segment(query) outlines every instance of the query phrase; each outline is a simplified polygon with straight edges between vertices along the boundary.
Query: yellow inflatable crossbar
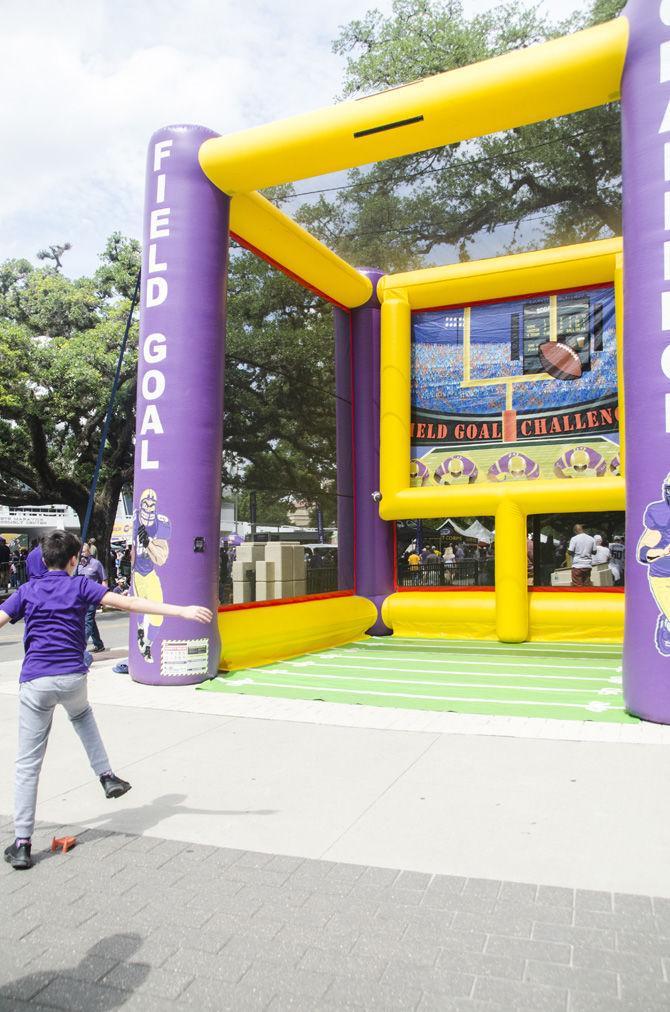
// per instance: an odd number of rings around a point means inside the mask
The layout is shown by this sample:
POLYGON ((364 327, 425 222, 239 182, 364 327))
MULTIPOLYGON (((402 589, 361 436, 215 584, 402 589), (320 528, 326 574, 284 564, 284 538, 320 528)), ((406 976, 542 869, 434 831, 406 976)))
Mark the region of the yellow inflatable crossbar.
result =
POLYGON ((572 113, 618 99, 628 37, 628 19, 620 18, 559 39, 519 50, 365 98, 205 141, 200 150, 200 165, 210 180, 227 194, 255 190, 417 152, 572 113))
POLYGON ((454 306, 514 297, 611 282, 615 279, 617 256, 622 254, 623 245, 620 237, 591 242, 411 271, 382 277, 377 285, 380 302, 389 298, 406 298, 412 310, 424 310, 442 306, 454 306))
POLYGON ((283 271, 342 307, 352 308, 365 304, 372 294, 372 285, 368 278, 353 268, 259 193, 238 193, 231 199, 230 218, 230 229, 233 236, 283 271))

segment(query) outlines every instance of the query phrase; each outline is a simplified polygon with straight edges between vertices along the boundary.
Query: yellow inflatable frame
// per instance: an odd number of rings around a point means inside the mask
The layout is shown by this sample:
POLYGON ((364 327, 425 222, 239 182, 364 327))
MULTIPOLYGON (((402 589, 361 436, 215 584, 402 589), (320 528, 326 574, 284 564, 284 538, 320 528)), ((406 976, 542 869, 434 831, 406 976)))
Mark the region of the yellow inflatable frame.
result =
MULTIPOLYGON (((381 344, 380 515, 387 520, 452 516, 494 516, 496 536, 495 571, 495 632, 500 641, 515 642, 549 636, 546 629, 538 633, 530 628, 526 552, 528 514, 585 510, 624 510, 625 486, 623 477, 605 477, 571 481, 539 480, 511 485, 490 483, 459 486, 409 487, 411 380, 411 312, 417 310, 460 305, 613 282, 615 299, 622 470, 624 465, 623 344, 623 252, 620 238, 572 246, 386 276, 379 281, 378 292, 381 304, 381 344)), ((610 639, 618 622, 611 617, 613 608, 623 621, 623 602, 613 603, 606 594, 595 594, 589 605, 582 596, 566 590, 552 601, 537 602, 538 614, 560 608, 562 625, 579 628, 585 609, 604 608, 601 625, 610 639)), ((479 591, 458 591, 459 626, 467 609, 481 617, 480 635, 491 633, 490 601, 479 591)), ((422 594, 402 595, 403 602, 390 602, 384 618, 394 629, 406 609, 435 611, 435 602, 427 606, 422 594)))
MULTIPOLYGON (((203 142, 198 157, 205 175, 231 198, 231 234, 243 244, 340 307, 351 309, 366 304, 373 293, 370 281, 279 210, 256 190, 421 151, 579 111, 618 99, 629 33, 628 19, 620 17, 599 26, 361 99, 203 142)), ((384 603, 383 618, 398 633, 421 635, 474 635, 514 641, 564 638, 566 628, 584 627, 584 639, 621 639, 623 627, 623 595, 537 594, 529 598, 526 573, 526 519, 529 513, 593 509, 624 509, 624 478, 558 482, 540 481, 514 487, 487 485, 458 488, 409 488, 410 428, 410 322, 412 310, 544 292, 614 281, 616 296, 620 395, 622 399, 622 241, 615 240, 383 277, 377 289, 382 306, 382 345, 380 514, 384 520, 494 514, 496 526, 496 592, 394 594, 384 603)), ((623 434, 623 406, 620 402, 620 430, 623 434)))

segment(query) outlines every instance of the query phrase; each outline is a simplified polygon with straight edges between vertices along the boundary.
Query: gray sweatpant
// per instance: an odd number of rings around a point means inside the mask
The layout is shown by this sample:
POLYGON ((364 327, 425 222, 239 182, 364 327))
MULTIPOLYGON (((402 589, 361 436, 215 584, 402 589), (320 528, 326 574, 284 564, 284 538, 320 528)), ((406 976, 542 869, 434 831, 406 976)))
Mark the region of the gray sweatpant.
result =
POLYGON ((20 684, 19 703, 19 734, 15 776, 15 832, 17 838, 31 838, 34 828, 38 782, 56 705, 61 704, 65 709, 83 745, 96 777, 111 769, 87 696, 87 674, 42 677, 20 684))

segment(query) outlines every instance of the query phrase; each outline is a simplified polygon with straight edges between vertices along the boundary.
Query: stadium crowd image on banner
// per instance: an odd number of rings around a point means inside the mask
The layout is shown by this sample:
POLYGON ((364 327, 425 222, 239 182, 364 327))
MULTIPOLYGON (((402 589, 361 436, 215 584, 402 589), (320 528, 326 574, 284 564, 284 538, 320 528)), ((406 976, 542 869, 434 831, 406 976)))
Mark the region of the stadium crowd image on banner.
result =
MULTIPOLYGON (((268 664, 263 692, 299 683, 289 658, 321 651, 370 648, 403 649, 409 658, 404 684, 411 687, 424 663, 410 646, 440 649, 443 657, 550 648, 614 657, 623 641, 623 714, 670 723, 670 46, 670 0, 630 0, 621 17, 583 31, 358 100, 225 136, 199 126, 167 126, 151 137, 147 162, 135 476, 137 553, 147 563, 138 575, 145 594, 218 606, 219 531, 227 263, 230 237, 333 305, 337 409, 338 590, 306 598, 301 565, 288 546, 241 545, 238 565, 255 567, 255 580, 285 588, 263 601, 242 601, 219 608, 217 622, 196 640, 185 622, 141 623, 132 633, 130 668, 134 679, 160 685, 198 682, 268 664), (621 100, 624 235, 577 245, 387 275, 348 264, 257 192, 273 186, 395 158, 621 100)), ((606 712, 608 687, 579 714, 606 712)))

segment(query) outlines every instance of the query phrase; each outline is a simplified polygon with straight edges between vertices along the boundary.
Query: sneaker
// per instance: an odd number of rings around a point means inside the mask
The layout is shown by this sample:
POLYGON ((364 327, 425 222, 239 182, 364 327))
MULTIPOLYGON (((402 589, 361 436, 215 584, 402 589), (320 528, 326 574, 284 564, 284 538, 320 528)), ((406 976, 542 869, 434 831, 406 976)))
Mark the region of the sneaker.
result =
POLYGON ((14 869, 19 870, 26 870, 31 868, 34 863, 31 856, 31 843, 18 845, 15 842, 4 850, 4 858, 6 862, 11 864, 14 869))
POLYGON ((94 647, 91 652, 92 653, 99 653, 105 651, 106 648, 105 648, 104 644, 102 644, 98 647, 94 647))
POLYGON ((114 775, 108 775, 102 774, 99 779, 105 793, 108 799, 121 797, 131 789, 130 783, 114 775))

